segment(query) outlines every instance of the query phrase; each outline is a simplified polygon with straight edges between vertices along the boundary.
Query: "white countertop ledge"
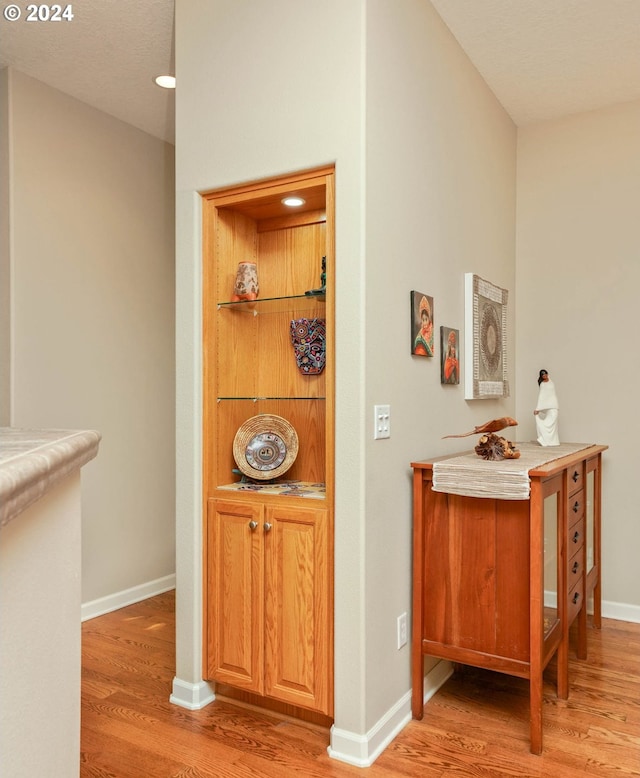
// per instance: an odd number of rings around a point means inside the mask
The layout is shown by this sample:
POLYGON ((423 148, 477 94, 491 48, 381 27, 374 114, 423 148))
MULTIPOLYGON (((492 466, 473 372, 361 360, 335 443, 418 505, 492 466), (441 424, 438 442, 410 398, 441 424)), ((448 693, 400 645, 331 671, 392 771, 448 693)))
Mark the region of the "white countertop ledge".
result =
POLYGON ((40 430, 0 427, 0 527, 7 524, 69 474, 83 466, 97 455, 101 436, 98 431, 40 430))

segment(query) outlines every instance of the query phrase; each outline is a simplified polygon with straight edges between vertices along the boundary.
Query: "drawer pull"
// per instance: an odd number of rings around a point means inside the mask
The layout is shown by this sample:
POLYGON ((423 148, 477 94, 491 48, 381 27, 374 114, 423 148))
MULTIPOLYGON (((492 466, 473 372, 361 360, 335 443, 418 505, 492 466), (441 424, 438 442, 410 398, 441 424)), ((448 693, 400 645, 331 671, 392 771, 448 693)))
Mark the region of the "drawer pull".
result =
POLYGON ((580 536, 580 534, 577 530, 573 535, 572 540, 575 543, 573 544, 577 544, 580 536))
POLYGON ((579 471, 575 470, 572 476, 572 481, 573 479, 574 483, 578 481, 580 476, 579 473, 579 471))
POLYGON ((269 532, 272 528, 272 524, 268 522, 265 522, 263 526, 263 528, 265 532, 269 532))
POLYGON ((258 522, 254 520, 251 520, 249 523, 249 527, 251 531, 255 531, 256 530, 258 526, 258 522))
POLYGON ((574 574, 578 571, 579 567, 579 563, 576 561, 574 561, 574 563, 572 567, 572 573, 574 573, 574 574))
POLYGON ((573 512, 576 513, 579 511, 580 504, 579 501, 576 500, 573 506, 573 512))
POLYGON ((580 593, 579 592, 575 592, 572 599, 572 603, 575 605, 578 601, 580 597, 580 593))

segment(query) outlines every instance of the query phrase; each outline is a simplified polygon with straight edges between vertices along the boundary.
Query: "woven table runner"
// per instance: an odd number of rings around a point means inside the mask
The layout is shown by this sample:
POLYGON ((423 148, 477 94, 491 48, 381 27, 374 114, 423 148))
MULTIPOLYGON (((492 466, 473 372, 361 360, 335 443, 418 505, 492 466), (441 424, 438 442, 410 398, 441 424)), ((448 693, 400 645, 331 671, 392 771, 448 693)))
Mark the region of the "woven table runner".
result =
POLYGON ((433 490, 456 495, 507 500, 524 500, 530 497, 530 486, 529 471, 560 458, 588 448, 590 444, 566 443, 551 447, 542 447, 536 443, 516 443, 516 447, 521 453, 520 459, 491 461, 484 460, 474 453, 455 456, 433 464, 433 490))

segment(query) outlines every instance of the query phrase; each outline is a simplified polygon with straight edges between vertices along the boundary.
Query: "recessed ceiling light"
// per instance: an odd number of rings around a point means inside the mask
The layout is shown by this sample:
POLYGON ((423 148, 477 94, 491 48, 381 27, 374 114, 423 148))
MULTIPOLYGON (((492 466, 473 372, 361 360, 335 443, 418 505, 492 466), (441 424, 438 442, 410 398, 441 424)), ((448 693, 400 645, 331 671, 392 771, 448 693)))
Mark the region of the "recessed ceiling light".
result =
POLYGON ((176 81, 175 77, 170 75, 159 75, 154 78, 154 82, 159 86, 166 89, 175 89, 176 81))
POLYGON ((286 206, 291 207, 297 207, 301 206, 305 204, 305 200, 298 196, 289 196, 284 198, 281 202, 286 206))

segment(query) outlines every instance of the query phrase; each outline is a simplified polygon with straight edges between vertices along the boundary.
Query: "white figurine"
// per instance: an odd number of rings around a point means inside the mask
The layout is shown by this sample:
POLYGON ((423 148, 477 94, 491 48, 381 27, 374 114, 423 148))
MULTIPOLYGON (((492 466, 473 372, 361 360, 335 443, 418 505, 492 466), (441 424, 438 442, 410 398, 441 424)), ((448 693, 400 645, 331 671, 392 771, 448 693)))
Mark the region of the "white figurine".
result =
POLYGON ((539 373, 538 383, 539 391, 537 405, 534 411, 535 416, 538 442, 541 446, 556 446, 560 445, 558 430, 558 402, 554 384, 550 379, 547 371, 543 369, 539 373))

